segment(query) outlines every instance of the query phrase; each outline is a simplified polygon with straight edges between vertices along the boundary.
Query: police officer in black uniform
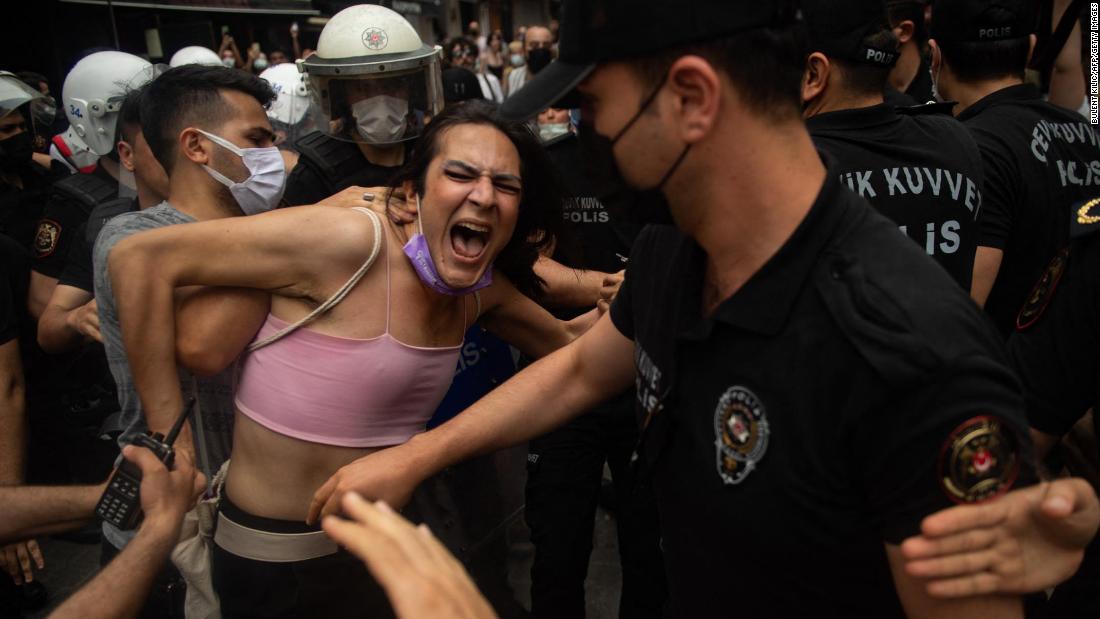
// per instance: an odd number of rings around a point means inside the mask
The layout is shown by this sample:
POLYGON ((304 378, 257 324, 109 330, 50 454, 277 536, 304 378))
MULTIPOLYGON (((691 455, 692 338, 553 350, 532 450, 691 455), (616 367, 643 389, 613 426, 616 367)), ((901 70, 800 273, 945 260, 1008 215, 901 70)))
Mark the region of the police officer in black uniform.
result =
MULTIPOLYGON (((594 517, 600 496, 605 461, 612 473, 614 510, 622 576, 619 616, 626 618, 660 617, 666 596, 655 507, 649 492, 635 492, 630 482, 629 459, 638 437, 632 393, 627 391, 603 403, 585 415, 548 434, 533 439, 529 445, 525 513, 535 551, 531 574, 532 617, 565 619, 585 616, 585 583, 593 542, 594 517)), ((565 228, 552 259, 566 269, 608 274, 623 270, 641 226, 604 204, 608 197, 602 190, 608 179, 595 177, 576 134, 569 132, 543 142, 558 171, 566 197, 562 206, 565 228)), ((589 309, 563 307, 552 311, 558 319, 569 320, 589 309)), ((508 113, 511 104, 504 105, 503 112, 508 113)))
POLYGON ((324 128, 299 139, 296 146, 300 156, 298 163, 288 176, 283 202, 291 206, 314 204, 352 186, 371 187, 385 186, 405 158, 407 150, 422 131, 426 121, 441 110, 444 102, 440 77, 440 48, 425 45, 411 25, 397 13, 380 6, 359 5, 340 12, 327 24, 319 39, 317 52, 301 62, 302 69, 309 77, 316 110, 324 128))
POLYGON ((1000 332, 1007 337, 1033 283, 1037 281, 1051 258, 1065 245, 1069 235, 1065 222, 1069 205, 1092 196, 1100 184, 1100 140, 1085 119, 1075 113, 1044 102, 1036 88, 1023 82, 1024 69, 1034 44, 1034 4, 1026 0, 1006 0, 992 4, 978 0, 938 0, 934 8, 932 22, 933 67, 940 96, 958 102, 954 112, 973 134, 984 159, 983 203, 972 293, 985 308, 1000 332))
POLYGON ((576 85, 587 100, 584 111, 627 184, 664 193, 677 227, 651 226, 635 241, 623 286, 606 317, 575 342, 532 365, 448 424, 344 467, 335 485, 396 502, 422 477, 459 458, 543 434, 634 381, 639 412, 645 419, 638 459, 656 495, 672 615, 912 617, 1021 616, 1019 601, 1005 597, 937 604, 906 571, 897 544, 918 531, 921 518, 954 502, 989 498, 1016 484, 1030 456, 1021 397, 998 338, 966 294, 892 223, 843 186, 821 160, 802 122, 799 91, 806 56, 794 26, 795 8, 786 2, 614 0, 563 2, 559 60, 525 86, 543 97, 533 114, 576 85))
MULTIPOLYGON (((1017 328, 1008 341, 1009 355, 1024 386, 1028 418, 1038 458, 1043 458, 1055 451, 1058 443, 1086 414, 1100 403, 1100 280, 1100 199, 1092 199, 1071 207, 1068 217, 1072 242, 1055 256, 1035 284, 1017 318, 1017 328)), ((1100 573, 1100 543, 1095 539, 1088 549, 1081 567, 1072 579, 1056 588, 1047 605, 1047 618, 1094 617, 1100 615, 1100 597, 1095 588, 1100 573)), ((1095 415, 1089 432, 1096 433, 1095 415)))
POLYGON ((883 93, 889 73, 898 56, 896 33, 889 28, 881 3, 875 0, 807 0, 803 5, 813 53, 808 57, 803 93, 807 126, 819 148, 835 157, 839 180, 892 220, 968 292, 971 282, 981 208, 982 163, 978 148, 966 129, 938 104, 898 109, 884 102, 883 93))
POLYGON ((42 99, 41 93, 31 89, 11 73, 4 71, 0 73, 0 233, 5 234, 29 250, 33 242, 36 224, 42 212, 50 186, 57 175, 34 162, 31 138, 28 128, 31 104, 42 99))
POLYGON ((886 7, 891 26, 899 40, 898 61, 890 73, 890 79, 885 91, 885 101, 898 107, 906 107, 928 103, 934 99, 932 79, 928 57, 927 44, 929 37, 925 16, 929 0, 886 0, 886 7))

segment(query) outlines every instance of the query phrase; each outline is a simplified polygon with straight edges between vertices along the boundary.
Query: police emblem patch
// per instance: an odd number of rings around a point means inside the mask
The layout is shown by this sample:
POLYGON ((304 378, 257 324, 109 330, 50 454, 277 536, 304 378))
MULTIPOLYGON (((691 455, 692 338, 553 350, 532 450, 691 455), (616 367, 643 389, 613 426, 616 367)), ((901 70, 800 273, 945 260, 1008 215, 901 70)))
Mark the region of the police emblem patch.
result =
POLYGON ((725 484, 732 485, 741 483, 756 467, 766 451, 770 433, 764 407, 754 393, 742 386, 732 386, 722 395, 715 410, 714 421, 717 472, 725 484))
POLYGON ((1017 317, 1016 326, 1017 330, 1024 330, 1035 324, 1045 310, 1066 268, 1069 251, 1068 247, 1061 250, 1051 261, 1041 277, 1032 290, 1017 317))
POLYGON ((45 257, 50 255, 56 250, 61 230, 61 226, 57 222, 43 218, 39 223, 36 233, 34 245, 35 251, 38 257, 45 257))
POLYGON ((938 467, 938 476, 942 488, 951 500, 958 503, 971 503, 987 500, 1009 491, 1019 473, 1018 443, 1014 431, 996 416, 976 416, 958 426, 948 437, 941 449, 938 467))
POLYGON ((362 42, 368 49, 375 50, 381 50, 385 48, 388 43, 388 37, 384 30, 375 27, 365 29, 362 35, 362 42))

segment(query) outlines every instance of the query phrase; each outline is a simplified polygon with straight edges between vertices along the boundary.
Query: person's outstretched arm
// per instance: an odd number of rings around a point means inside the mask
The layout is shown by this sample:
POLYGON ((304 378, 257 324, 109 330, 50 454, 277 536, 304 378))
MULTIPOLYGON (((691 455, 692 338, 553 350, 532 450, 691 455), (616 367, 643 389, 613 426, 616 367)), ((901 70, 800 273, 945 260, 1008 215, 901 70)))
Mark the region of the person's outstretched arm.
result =
POLYGON ((446 467, 469 458, 529 440, 563 424, 602 401, 626 389, 634 378, 634 345, 613 325, 608 313, 594 327, 572 343, 534 363, 453 419, 433 430, 416 436, 405 444, 376 452, 342 467, 316 492, 308 518, 310 522, 339 511, 340 500, 345 493, 354 491, 373 500, 383 500, 394 506, 404 506, 417 484, 446 467))

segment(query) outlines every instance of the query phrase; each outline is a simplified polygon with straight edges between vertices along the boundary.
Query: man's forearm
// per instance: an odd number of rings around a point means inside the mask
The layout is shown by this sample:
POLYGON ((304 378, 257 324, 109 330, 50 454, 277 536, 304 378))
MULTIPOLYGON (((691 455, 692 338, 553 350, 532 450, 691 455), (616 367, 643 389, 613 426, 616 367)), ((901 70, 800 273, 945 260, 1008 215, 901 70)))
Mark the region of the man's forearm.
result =
POLYGON ((149 429, 166 433, 178 415, 182 405, 175 355, 175 330, 173 284, 158 275, 150 257, 138 251, 125 249, 126 239, 113 250, 109 259, 112 287, 115 294, 124 346, 149 429))
POLYGON ((0 345, 0 485, 19 484, 23 482, 26 434, 25 393, 24 379, 20 359, 18 340, 12 340, 0 345))
POLYGON ((80 308, 68 309, 51 303, 45 309, 39 321, 37 336, 39 346, 46 352, 52 354, 59 354, 73 349, 79 346, 85 339, 81 333, 70 326, 68 319, 70 313, 80 308))
POLYGON ((571 269, 549 258, 540 256, 534 267, 536 274, 546 282, 544 297, 547 305, 554 307, 571 308, 593 307, 599 299, 601 286, 607 274, 599 271, 571 269))
POLYGON ((103 485, 93 486, 20 486, 0 487, 0 544, 45 534, 76 528, 93 517, 96 503, 103 490, 103 485))
POLYGON ((145 522, 131 542, 89 583, 74 594, 49 616, 53 619, 115 619, 136 616, 149 592, 160 569, 177 541, 180 524, 145 522))

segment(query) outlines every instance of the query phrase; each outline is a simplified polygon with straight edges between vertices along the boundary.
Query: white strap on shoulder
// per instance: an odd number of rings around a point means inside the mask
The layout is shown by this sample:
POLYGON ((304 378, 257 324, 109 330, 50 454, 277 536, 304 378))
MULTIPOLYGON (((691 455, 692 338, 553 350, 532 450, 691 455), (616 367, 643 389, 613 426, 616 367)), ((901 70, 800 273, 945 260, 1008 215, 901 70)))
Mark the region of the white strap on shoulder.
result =
POLYGON ((360 268, 327 300, 305 317, 266 338, 254 342, 246 349, 250 352, 260 349, 283 338, 299 328, 312 322, 343 300, 346 296, 357 284, 371 267, 381 250, 383 243, 382 230, 379 216, 371 210, 356 206, 353 210, 360 211, 370 216, 374 230, 375 243, 369 256, 360 268))

